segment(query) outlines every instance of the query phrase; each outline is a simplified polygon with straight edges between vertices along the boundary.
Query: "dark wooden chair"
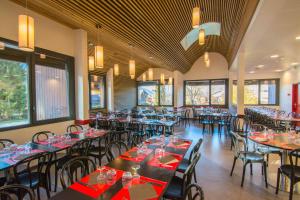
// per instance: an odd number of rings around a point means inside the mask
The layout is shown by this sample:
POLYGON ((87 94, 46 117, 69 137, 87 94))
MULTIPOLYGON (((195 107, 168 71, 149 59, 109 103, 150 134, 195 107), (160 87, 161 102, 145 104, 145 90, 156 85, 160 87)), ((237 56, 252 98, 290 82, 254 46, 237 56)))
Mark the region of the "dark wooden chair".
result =
POLYGON ((77 125, 73 124, 74 125, 69 125, 67 128, 67 132, 70 133, 81 131, 83 130, 83 127, 81 125, 77 125))
POLYGON ((184 200, 204 200, 204 193, 201 187, 197 184, 191 184, 189 185, 188 185, 185 191, 185 193, 184 200))
POLYGON ((41 142, 39 141, 44 141, 48 139, 50 136, 54 136, 54 133, 53 133, 49 131, 43 131, 35 133, 32 137, 32 142, 37 143, 41 142))
POLYGON ((24 197, 29 200, 36 200, 34 192, 28 187, 23 185, 17 184, 13 184, 11 185, 6 185, 1 187, 0 190, 0 199, 11 200, 16 200, 16 199, 20 200, 24 199, 24 197))
POLYGON ((128 151, 128 147, 127 146, 124 142, 120 141, 114 141, 109 144, 108 155, 109 162, 113 160, 123 153, 127 151, 128 151))

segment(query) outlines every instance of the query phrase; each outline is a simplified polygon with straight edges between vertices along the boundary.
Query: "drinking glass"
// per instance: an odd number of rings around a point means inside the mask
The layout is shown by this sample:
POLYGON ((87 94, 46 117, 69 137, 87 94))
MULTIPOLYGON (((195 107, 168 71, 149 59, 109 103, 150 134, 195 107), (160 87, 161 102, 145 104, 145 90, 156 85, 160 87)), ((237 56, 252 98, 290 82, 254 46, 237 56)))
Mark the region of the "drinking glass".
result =
POLYGON ((138 169, 140 169, 140 165, 138 164, 136 164, 131 167, 133 170, 133 178, 140 178, 140 176, 137 172, 138 169))

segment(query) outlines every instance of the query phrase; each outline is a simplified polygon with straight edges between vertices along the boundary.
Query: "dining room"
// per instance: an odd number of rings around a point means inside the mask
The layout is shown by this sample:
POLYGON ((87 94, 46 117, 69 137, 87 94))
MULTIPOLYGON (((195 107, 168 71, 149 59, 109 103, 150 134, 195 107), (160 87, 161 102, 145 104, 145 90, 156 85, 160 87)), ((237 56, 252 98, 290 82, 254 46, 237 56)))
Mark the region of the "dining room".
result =
POLYGON ((106 200, 150 200, 161 199, 184 200, 215 200, 220 199, 245 200, 300 200, 300 21, 300 0, 281 1, 269 0, 106 0, 0 0, 0 199, 43 199, 58 200, 62 199, 85 200, 101 199, 106 200))

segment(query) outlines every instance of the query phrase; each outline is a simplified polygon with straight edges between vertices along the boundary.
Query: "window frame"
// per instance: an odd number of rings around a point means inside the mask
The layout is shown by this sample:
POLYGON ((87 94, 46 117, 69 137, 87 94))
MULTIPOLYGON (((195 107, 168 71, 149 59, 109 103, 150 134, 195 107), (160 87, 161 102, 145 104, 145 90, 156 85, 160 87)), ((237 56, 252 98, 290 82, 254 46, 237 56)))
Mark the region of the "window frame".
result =
MULTIPOLYGON (((3 38, 0 37, 0 41, 10 46, 5 46, 5 50, 0 50, 0 58, 5 58, 9 60, 14 60, 18 61, 22 56, 26 58, 26 62, 28 66, 28 84, 29 92, 28 96, 29 108, 29 123, 27 124, 0 128, 0 132, 16 129, 38 126, 40 125, 75 120, 75 78, 74 57, 55 52, 48 50, 42 48, 36 47, 34 52, 26 52, 18 49, 17 47, 18 43, 14 41, 3 38), (65 117, 52 119, 42 120, 36 121, 36 102, 35 79, 35 66, 38 62, 43 63, 48 67, 49 63, 53 64, 53 59, 65 63, 68 76, 67 78, 68 82, 69 108, 69 116, 65 117), (38 54, 46 54, 46 59, 40 59, 38 54)), ((49 67, 55 67, 50 65, 49 67)))
POLYGON ((189 80, 184 80, 183 97, 184 106, 187 107, 195 107, 199 106, 204 107, 213 107, 228 108, 229 90, 229 82, 227 78, 219 78, 217 79, 207 79, 189 80), (191 82, 193 81, 197 82, 198 81, 207 81, 209 82, 208 87, 209 85, 209 103, 208 105, 202 104, 204 105, 187 105, 186 102, 186 90, 187 82, 191 82), (222 105, 218 104, 212 104, 211 101, 211 91, 212 81, 219 81, 217 80, 221 81, 225 81, 225 104, 222 105))
POLYGON ((106 79, 106 75, 104 74, 96 74, 91 72, 91 73, 88 74, 88 78, 89 92, 89 110, 92 111, 96 111, 105 110, 107 107, 107 96, 106 79), (92 108, 91 103, 91 76, 94 76, 103 77, 104 83, 104 106, 100 108, 92 108))
MULTIPOLYGON (((258 104, 243 104, 246 106, 279 106, 280 104, 280 78, 271 78, 267 79, 247 79, 243 81, 257 81, 258 83, 258 104), (275 104, 261 104, 261 83, 264 81, 272 81, 274 80, 275 82, 276 88, 275 92, 276 90, 275 100, 275 104)), ((235 81, 237 84, 237 80, 233 80, 232 85, 233 83, 233 86, 235 81)))
MULTIPOLYGON (((160 93, 161 85, 164 85, 162 84, 161 84, 160 80, 146 81, 137 81, 136 86, 137 84, 136 91, 136 102, 137 106, 146 107, 173 107, 174 105, 174 79, 172 79, 172 104, 170 105, 161 105, 160 97, 160 93), (158 87, 158 105, 140 105, 138 99, 139 98, 138 95, 138 87, 141 85, 152 85, 149 83, 156 83, 156 84, 158 87)), ((168 82, 168 79, 165 79, 165 82, 168 82)))

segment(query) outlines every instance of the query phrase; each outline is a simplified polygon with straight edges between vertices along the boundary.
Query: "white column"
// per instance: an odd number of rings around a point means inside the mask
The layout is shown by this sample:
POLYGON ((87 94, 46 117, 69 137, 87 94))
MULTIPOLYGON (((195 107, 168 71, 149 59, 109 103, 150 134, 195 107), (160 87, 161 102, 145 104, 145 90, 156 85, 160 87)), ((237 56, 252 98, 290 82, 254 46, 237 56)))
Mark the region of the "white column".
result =
POLYGON ((237 65, 238 65, 237 76, 237 114, 240 115, 244 115, 244 85, 245 67, 245 55, 244 53, 240 53, 238 56, 238 60, 237 65))
POLYGON ((76 119, 79 120, 85 120, 89 119, 89 99, 88 72, 88 62, 87 58, 88 52, 87 32, 86 31, 81 29, 77 29, 76 31, 75 29, 75 83, 76 105, 76 119))
POLYGON ((114 111, 114 95, 113 80, 114 76, 113 74, 113 70, 114 69, 110 68, 107 73, 106 78, 106 84, 107 90, 106 95, 107 93, 107 110, 110 111, 114 111))
POLYGON ((179 107, 183 106, 183 77, 182 73, 176 70, 176 71, 173 72, 174 80, 174 107, 179 107))

